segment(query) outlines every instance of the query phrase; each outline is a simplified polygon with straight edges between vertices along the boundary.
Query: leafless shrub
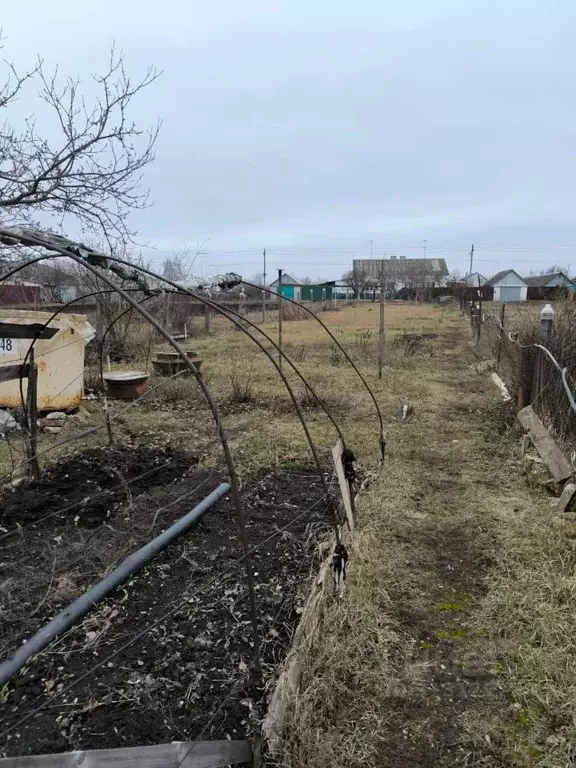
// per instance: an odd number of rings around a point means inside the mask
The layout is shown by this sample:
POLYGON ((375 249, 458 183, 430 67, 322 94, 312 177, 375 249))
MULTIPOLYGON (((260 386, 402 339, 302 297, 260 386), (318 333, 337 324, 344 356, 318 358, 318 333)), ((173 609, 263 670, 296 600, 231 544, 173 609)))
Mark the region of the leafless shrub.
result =
POLYGON ((282 306, 283 318, 286 321, 297 321, 309 319, 309 316, 305 309, 298 305, 287 302, 282 302, 282 306))
POLYGON ((320 408, 320 403, 316 396, 306 387, 305 391, 300 399, 300 405, 305 409, 309 410, 316 409, 320 408))
POLYGON ((433 340, 437 334, 421 333, 412 333, 404 332, 394 340, 394 347, 401 349, 406 356, 413 356, 432 357, 434 354, 433 340))
MULTIPOLYGON (((161 400, 169 404, 173 404, 192 401, 198 399, 199 389, 197 382, 194 378, 180 376, 172 379, 167 379, 157 391, 156 400, 161 400)), ((155 380, 152 385, 156 384, 155 380)))
POLYGON ((302 362, 306 359, 307 353, 307 348, 305 344, 301 344, 292 355, 294 362, 302 362))
POLYGON ((343 354, 339 348, 336 344, 332 344, 330 348, 330 364, 335 367, 343 365, 345 360, 343 354))
POLYGON ((369 328, 368 330, 357 332, 354 344, 357 355, 362 359, 366 360, 372 358, 375 353, 375 335, 369 328))
POLYGON ((230 399, 235 403, 242 404, 251 402, 254 398, 254 394, 252 378, 243 371, 234 371, 230 377, 232 392, 230 399))

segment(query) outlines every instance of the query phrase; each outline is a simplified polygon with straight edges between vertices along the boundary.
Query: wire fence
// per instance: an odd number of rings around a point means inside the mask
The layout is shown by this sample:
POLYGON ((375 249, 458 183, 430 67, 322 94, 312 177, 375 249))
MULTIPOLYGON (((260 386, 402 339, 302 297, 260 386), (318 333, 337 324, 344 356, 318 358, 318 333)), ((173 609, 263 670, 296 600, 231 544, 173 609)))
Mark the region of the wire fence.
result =
POLYGON ((549 329, 540 330, 540 317, 541 305, 491 305, 489 313, 479 303, 466 305, 464 309, 470 317, 473 343, 478 353, 484 358, 495 361, 497 371, 509 389, 519 409, 529 404, 562 447, 568 456, 576 455, 576 381, 573 375, 576 371, 576 309, 570 300, 556 303, 553 325, 549 329))

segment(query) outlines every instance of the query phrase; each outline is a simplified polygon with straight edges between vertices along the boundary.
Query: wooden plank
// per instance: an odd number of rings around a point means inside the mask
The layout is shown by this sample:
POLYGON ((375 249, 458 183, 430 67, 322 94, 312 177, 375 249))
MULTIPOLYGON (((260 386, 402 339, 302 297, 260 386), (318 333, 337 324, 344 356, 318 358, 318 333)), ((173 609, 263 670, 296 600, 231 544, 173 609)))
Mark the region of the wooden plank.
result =
POLYGON ((566 479, 572 475, 573 470, 571 465, 562 453, 545 427, 534 411, 531 406, 527 406, 518 413, 518 418, 530 437, 535 448, 548 467, 555 480, 560 481, 566 479))
POLYGON ((0 338, 33 339, 52 339, 58 332, 60 328, 46 327, 39 323, 29 323, 29 324, 0 321, 0 338))
POLYGON ((6 365, 0 366, 0 383, 22 378, 27 378, 29 374, 29 365, 22 366, 21 364, 14 364, 10 365, 6 365))
POLYGON ((178 742, 167 744, 128 748, 79 751, 67 753, 17 757, 0 759, 0 768, 81 768, 149 768, 218 768, 229 765, 252 762, 252 750, 249 741, 232 740, 220 741, 178 742))
POLYGON ((567 507, 569 506, 576 491, 576 484, 572 483, 567 483, 564 488, 562 493, 555 507, 556 511, 561 513, 566 511, 567 507))
POLYGON ((351 496, 349 483, 346 477, 342 460, 343 444, 340 438, 333 449, 332 453, 341 491, 343 502, 350 531, 354 532, 354 517, 353 504, 351 496))

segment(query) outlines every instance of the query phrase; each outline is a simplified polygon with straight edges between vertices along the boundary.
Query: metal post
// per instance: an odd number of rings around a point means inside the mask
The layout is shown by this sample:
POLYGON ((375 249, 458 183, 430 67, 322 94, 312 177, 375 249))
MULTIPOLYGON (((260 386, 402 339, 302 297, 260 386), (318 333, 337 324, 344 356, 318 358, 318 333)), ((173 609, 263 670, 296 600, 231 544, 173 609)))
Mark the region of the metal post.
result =
MULTIPOLYGON (((265 323, 266 321, 266 295, 267 297, 266 291, 262 291, 262 322, 265 323)), ((266 248, 264 248, 263 253, 263 282, 264 288, 266 285, 266 248)))
POLYGON ((548 302, 541 311, 540 315, 539 338, 545 340, 550 336, 554 321, 555 312, 551 305, 548 302))
POLYGON ((379 329, 379 346, 378 369, 378 378, 382 379, 382 372, 384 353, 385 338, 384 321, 385 316, 384 293, 384 259, 381 259, 380 272, 380 306, 379 329))
POLYGON ((8 682, 26 663, 29 659, 38 653, 90 611, 96 605, 148 562, 151 558, 164 549, 201 519, 204 514, 218 501, 232 489, 229 483, 223 483, 187 514, 154 539, 128 557, 104 579, 76 599, 23 645, 19 647, 15 653, 0 665, 0 687, 8 682))
POLYGON ((282 275, 283 271, 282 269, 278 269, 278 322, 279 341, 278 345, 280 351, 279 360, 280 371, 282 369, 283 335, 283 313, 282 290, 282 275))

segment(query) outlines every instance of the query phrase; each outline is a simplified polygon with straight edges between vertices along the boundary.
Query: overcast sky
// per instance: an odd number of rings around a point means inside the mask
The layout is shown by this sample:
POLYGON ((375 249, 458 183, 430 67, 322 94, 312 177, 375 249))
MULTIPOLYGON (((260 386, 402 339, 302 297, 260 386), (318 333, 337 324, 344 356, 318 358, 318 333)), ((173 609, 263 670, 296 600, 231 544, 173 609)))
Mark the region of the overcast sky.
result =
MULTIPOLYGON (((249 276, 261 270, 261 252, 266 245, 270 273, 279 266, 296 275, 340 277, 354 255, 368 257, 372 239, 374 256, 394 254, 423 255, 425 239, 428 255, 445 256, 450 269, 465 270, 471 242, 476 244, 476 268, 488 275, 509 266, 522 273, 558 262, 576 272, 576 51, 576 3, 572 0, 485 0, 481 4, 454 0, 285 0, 113 0, 85 4, 70 0, 27 0, 26 4, 3 3, 1 22, 6 39, 5 55, 24 67, 38 53, 66 73, 85 75, 104 67, 108 49, 113 41, 127 53, 127 69, 136 76, 152 63, 164 71, 161 79, 140 95, 132 116, 144 126, 163 119, 155 163, 144 174, 155 205, 132 220, 155 261, 182 243, 208 239, 208 253, 200 259, 204 274, 231 269, 249 276)), ((23 107, 34 108, 34 93, 25 93, 23 107)))

